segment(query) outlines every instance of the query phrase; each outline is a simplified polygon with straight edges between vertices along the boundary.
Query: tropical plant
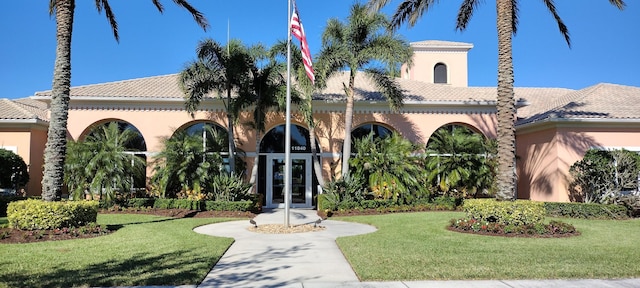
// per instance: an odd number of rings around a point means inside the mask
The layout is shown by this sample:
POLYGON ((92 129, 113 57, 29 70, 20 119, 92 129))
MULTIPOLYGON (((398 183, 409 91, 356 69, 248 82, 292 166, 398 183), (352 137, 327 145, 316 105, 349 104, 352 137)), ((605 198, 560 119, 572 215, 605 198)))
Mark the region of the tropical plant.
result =
POLYGON ((389 24, 385 15, 378 13, 369 13, 364 5, 357 3, 352 6, 346 24, 335 18, 330 19, 322 35, 322 49, 317 61, 320 74, 328 77, 346 70, 349 74, 348 83, 343 83, 346 96, 346 104, 344 132, 342 173, 345 177, 349 172, 349 159, 351 155, 351 135, 354 107, 355 81, 357 73, 361 72, 375 84, 378 91, 387 99, 392 110, 397 110, 403 104, 402 92, 396 82, 387 73, 386 68, 392 63, 410 63, 413 53, 408 43, 385 29, 389 24))
POLYGON ((134 184, 135 179, 143 178, 145 174, 145 160, 130 153, 135 151, 130 144, 140 137, 136 130, 121 127, 118 122, 110 122, 110 123, 98 126, 83 140, 69 142, 65 166, 64 181, 74 199, 84 199, 85 193, 89 193, 92 197, 97 194, 101 199, 112 200, 117 192, 123 193, 130 192, 134 184))
POLYGON ((163 139, 164 148, 156 156, 154 162, 154 174, 151 180, 160 197, 172 197, 177 196, 179 192, 201 194, 206 192, 213 176, 223 173, 225 169, 221 155, 217 152, 205 152, 202 146, 202 136, 198 135, 190 135, 185 131, 181 130, 174 133, 172 137, 163 139))
POLYGON ((206 96, 213 92, 217 92, 222 98, 227 113, 229 148, 229 165, 231 171, 236 171, 235 166, 236 149, 235 145, 234 126, 238 119, 241 110, 249 105, 251 100, 240 96, 246 96, 246 93, 241 93, 232 98, 232 92, 243 91, 249 85, 251 77, 251 69, 255 64, 248 50, 241 41, 233 39, 224 46, 212 39, 204 39, 198 43, 196 50, 197 60, 190 63, 179 75, 179 84, 184 94, 186 111, 193 117, 199 106, 206 96))
POLYGON ((638 177, 640 174, 640 156, 638 153, 625 150, 615 150, 611 151, 605 150, 592 149, 587 151, 583 159, 574 163, 569 169, 572 179, 569 189, 572 200, 583 201, 587 203, 596 203, 609 204, 614 203, 622 196, 621 191, 638 191, 638 177))
MULTIPOLYGON (((260 144, 265 128, 267 113, 270 109, 274 109, 278 111, 283 111, 286 107, 286 80, 284 76, 286 68, 285 64, 278 62, 272 54, 261 45, 254 45, 249 49, 249 53, 253 60, 253 64, 250 68, 251 81, 241 90, 240 94, 244 93, 248 95, 242 97, 249 100, 253 105, 253 121, 245 124, 255 129, 256 133, 256 154, 253 165, 249 183, 255 185, 258 173, 260 153, 260 144)), ((299 98, 293 97, 294 100, 299 98)))
POLYGON ((447 125, 436 130, 427 143, 426 150, 425 166, 427 170, 427 181, 446 194, 462 193, 461 197, 475 197, 478 193, 491 194, 494 189, 494 180, 496 167, 495 150, 495 140, 490 140, 466 127, 457 125, 447 125))
MULTIPOLYGON (((297 101, 299 109, 309 129, 309 143, 312 156, 313 170, 319 185, 323 187, 325 183, 322 173, 322 168, 319 160, 317 146, 315 129, 317 124, 313 116, 313 108, 312 104, 314 91, 319 88, 325 86, 324 76, 319 73, 315 73, 315 83, 312 83, 306 74, 306 70, 303 62, 302 53, 298 46, 294 45, 290 45, 291 59, 291 68, 294 72, 295 80, 293 84, 297 93, 292 94, 292 101, 294 100, 293 95, 300 94, 297 101)), ((271 55, 275 55, 285 56, 287 52, 287 42, 280 41, 271 48, 271 55)))
POLYGON ((418 198, 427 198, 429 193, 420 177, 423 168, 421 159, 417 153, 421 148, 394 132, 391 136, 373 139, 373 133, 361 139, 356 139, 354 145, 357 154, 350 160, 352 174, 361 175, 366 181, 371 194, 377 199, 390 199, 402 203, 409 203, 418 198))
MULTIPOLYGON (((512 51, 512 37, 517 32, 518 16, 519 9, 517 0, 496 0, 497 14, 498 58, 497 108, 498 170, 496 186, 496 197, 500 200, 514 199, 516 182, 515 131, 516 112, 513 85, 514 81, 512 51)), ((404 0, 398 7, 392 18, 390 28, 395 29, 407 21, 411 28, 422 15, 438 1, 430 0, 404 0)), ((481 1, 473 0, 463 0, 457 15, 456 29, 462 31, 466 29, 470 19, 481 1)), ((553 0, 542 0, 556 21, 560 31, 570 48, 571 44, 568 29, 558 14, 553 0)), ((372 11, 378 11, 390 1, 388 0, 370 0, 369 5, 372 11)), ((608 0, 611 4, 622 10, 625 5, 624 0, 608 0)))
MULTIPOLYGON (((50 119, 44 155, 44 173, 42 183, 42 198, 47 201, 53 201, 59 199, 62 194, 67 141, 67 124, 70 95, 71 75, 71 40, 76 0, 49 0, 49 15, 55 15, 56 21, 56 51, 50 108, 50 119)), ((115 16, 107 0, 94 1, 99 14, 104 10, 113 32, 114 38, 119 42, 118 26, 115 16)), ((175 4, 186 9, 194 18, 205 31, 209 26, 203 14, 189 4, 187 0, 173 0, 175 4)), ((159 0, 151 0, 161 14, 165 9, 159 0)))
POLYGON ((29 180, 29 176, 26 163, 24 161, 20 156, 12 152, 12 151, 0 148, 0 188, 8 188, 17 189, 22 186, 26 185, 29 180))
POLYGON ((221 173, 211 178, 211 190, 209 199, 213 199, 215 201, 235 201, 250 200, 248 198, 252 184, 244 181, 243 177, 234 173, 229 174, 225 173, 221 173))

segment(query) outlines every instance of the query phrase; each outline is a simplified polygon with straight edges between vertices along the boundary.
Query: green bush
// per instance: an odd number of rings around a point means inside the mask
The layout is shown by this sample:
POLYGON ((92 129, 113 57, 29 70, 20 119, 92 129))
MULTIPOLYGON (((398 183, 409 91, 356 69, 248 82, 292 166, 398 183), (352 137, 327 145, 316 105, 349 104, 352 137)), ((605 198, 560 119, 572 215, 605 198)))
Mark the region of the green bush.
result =
POLYGON ((79 227, 96 222, 98 210, 99 201, 82 201, 48 202, 40 200, 30 199, 28 200, 18 201, 10 203, 7 210, 7 216, 10 227, 25 230, 38 230, 71 227, 79 227))
POLYGON ((206 211, 239 211, 243 212, 250 211, 254 211, 255 205, 254 201, 232 201, 234 202, 228 201, 205 201, 204 207, 206 211))
POLYGON ((508 201, 497 201, 493 199, 468 199, 464 201, 463 208, 468 217, 481 221, 495 222, 506 225, 522 226, 523 225, 534 225, 543 222, 546 213, 543 202, 537 202, 524 200, 508 201))
POLYGON ((573 202, 569 203, 547 202, 544 205, 548 216, 557 217, 564 217, 588 219, 623 219, 628 218, 628 209, 621 205, 610 204, 580 203, 573 202))
POLYGON ((7 215, 7 208, 9 203, 16 201, 24 200, 28 198, 25 197, 17 196, 0 196, 0 217, 6 217, 7 215))
POLYGON ((8 188, 17 189, 27 184, 29 180, 29 176, 27 166, 22 157, 6 149, 0 148, 0 188, 8 188))
POLYGON ((182 199, 171 199, 163 198, 161 199, 156 199, 153 206, 154 208, 165 209, 181 209, 196 210, 200 211, 202 207, 202 201, 198 200, 182 199))
POLYGON ((136 208, 153 207, 156 199, 152 198, 132 198, 127 200, 127 207, 134 208, 136 208))

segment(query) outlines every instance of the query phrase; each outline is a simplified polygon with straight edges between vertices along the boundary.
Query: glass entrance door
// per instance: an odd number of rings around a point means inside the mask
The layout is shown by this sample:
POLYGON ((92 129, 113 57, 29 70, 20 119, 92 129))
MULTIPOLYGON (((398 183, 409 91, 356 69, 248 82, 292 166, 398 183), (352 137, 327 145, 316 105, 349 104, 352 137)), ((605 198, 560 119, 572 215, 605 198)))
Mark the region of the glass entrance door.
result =
MULTIPOLYGON (((301 155, 291 154, 291 207, 302 208, 306 208, 311 207, 311 157, 306 155, 301 155)), ((267 158, 267 200, 267 207, 273 208, 284 207, 285 203, 285 159, 284 155, 269 155, 267 158)))

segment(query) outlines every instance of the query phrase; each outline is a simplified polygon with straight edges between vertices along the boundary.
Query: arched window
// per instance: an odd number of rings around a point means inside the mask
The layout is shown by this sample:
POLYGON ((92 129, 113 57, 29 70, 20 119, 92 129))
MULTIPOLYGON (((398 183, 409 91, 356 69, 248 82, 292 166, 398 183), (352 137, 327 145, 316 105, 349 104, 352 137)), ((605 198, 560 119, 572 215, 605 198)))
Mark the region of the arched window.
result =
MULTIPOLYGON (((280 125, 275 127, 265 134, 262 139, 260 145, 260 153, 285 153, 285 125, 280 125)), ((292 125, 291 134, 291 153, 311 153, 309 131, 304 127, 296 125, 292 125)), ((318 146, 316 141, 316 147, 317 151, 320 151, 318 146)))
POLYGON ((228 135, 226 129, 218 125, 213 123, 204 122, 200 122, 191 125, 185 128, 185 132, 189 135, 197 135, 202 137, 203 141, 203 146, 207 152, 228 152, 229 148, 228 135))
POLYGON ((447 78, 447 66, 443 63, 437 63, 434 67, 434 83, 440 83, 444 84, 448 83, 447 78))
POLYGON ((391 130, 384 126, 376 124, 369 123, 359 126, 353 130, 351 134, 352 140, 358 139, 362 139, 370 134, 373 134, 373 138, 383 138, 389 136, 393 133, 391 130))

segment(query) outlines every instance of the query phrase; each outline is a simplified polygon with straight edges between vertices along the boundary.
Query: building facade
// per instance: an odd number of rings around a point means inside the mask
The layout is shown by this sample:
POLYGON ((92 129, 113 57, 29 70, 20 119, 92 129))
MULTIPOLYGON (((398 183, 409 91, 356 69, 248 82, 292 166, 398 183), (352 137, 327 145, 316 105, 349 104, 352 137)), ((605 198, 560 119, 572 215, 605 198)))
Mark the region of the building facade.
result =
MULTIPOLYGON (((591 147, 638 149, 640 140, 640 118, 635 100, 640 100, 640 88, 609 84, 599 84, 580 90, 557 88, 515 88, 518 109, 517 138, 518 198, 546 201, 568 201, 569 167, 591 147)), ((463 125, 490 138, 496 138, 496 87, 467 87, 467 55, 473 44, 439 41, 411 42, 415 52, 412 68, 403 66, 398 82, 405 95, 403 108, 394 113, 369 80, 360 73, 357 78, 353 125, 354 130, 381 133, 397 132, 411 141, 425 145, 432 133, 441 127, 451 124, 463 125)), ((216 97, 207 98, 193 117, 185 111, 183 95, 179 88, 177 74, 159 76, 91 85, 72 87, 68 126, 69 139, 82 139, 98 125, 113 121, 125 123, 137 129, 144 140, 147 162, 162 148, 162 140, 180 130, 201 131, 205 124, 226 132, 226 114, 222 101, 216 97)), ((44 91, 26 99, 2 100, 0 116, 0 146, 9 147, 22 156, 29 165, 31 180, 27 188, 29 195, 39 195, 42 170, 42 153, 46 139, 47 116, 50 91, 44 91)), ((258 190, 265 195, 265 207, 278 207, 283 203, 284 135, 284 114, 272 112, 268 115, 264 137, 257 137, 255 130, 241 124, 235 127, 236 143, 243 153, 247 166, 246 176, 250 174, 254 161, 258 159, 258 190)), ((323 179, 329 180, 340 172, 345 103, 343 84, 348 82, 347 73, 330 78, 325 89, 313 97, 315 128, 323 179)), ((314 197, 318 192, 312 166, 308 127, 294 106, 292 121, 293 207, 312 207, 314 197)), ((241 112, 239 123, 251 122, 251 111, 241 112)))

